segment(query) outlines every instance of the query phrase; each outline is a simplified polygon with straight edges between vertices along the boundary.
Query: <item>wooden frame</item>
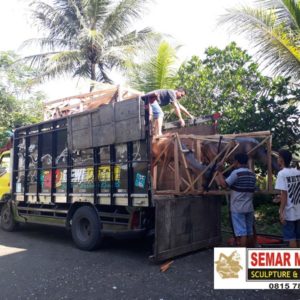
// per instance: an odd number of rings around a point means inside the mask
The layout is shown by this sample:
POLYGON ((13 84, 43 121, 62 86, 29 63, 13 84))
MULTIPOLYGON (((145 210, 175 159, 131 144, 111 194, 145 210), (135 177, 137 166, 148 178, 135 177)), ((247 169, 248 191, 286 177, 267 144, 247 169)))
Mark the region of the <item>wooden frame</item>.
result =
MULTIPOLYGON (((204 174, 217 163, 223 163, 227 162, 227 166, 223 173, 233 168, 233 164, 228 163, 229 159, 241 144, 235 139, 239 137, 255 138, 259 142, 246 153, 250 156, 259 146, 264 146, 267 152, 267 170, 266 187, 258 191, 258 193, 275 193, 273 189, 272 174, 272 134, 268 131, 259 132, 222 135, 222 139, 223 147, 204 169, 195 173, 189 165, 185 156, 182 144, 187 142, 195 148, 194 155, 199 162, 203 156, 202 149, 203 143, 209 141, 218 143, 221 135, 209 135, 181 134, 175 133, 168 137, 161 137, 169 140, 153 163, 152 166, 155 171, 155 176, 152 176, 154 192, 155 195, 191 195, 214 194, 218 195, 229 193, 225 190, 221 190, 214 185, 216 177, 216 171, 214 171, 208 185, 209 191, 204 190, 203 186, 204 178, 204 174), (168 161, 166 153, 168 153, 173 159, 168 161), (163 186, 168 179, 169 185, 163 186), (173 183, 170 189, 170 177, 173 183)), ((250 168, 254 168, 256 162, 250 158, 249 163, 250 168)))
POLYGON ((96 90, 92 92, 68 97, 50 101, 44 102, 44 120, 53 119, 95 108, 99 107, 100 105, 136 98, 142 95, 143 93, 128 87, 123 87, 119 85, 113 85, 101 83, 96 85, 96 90))

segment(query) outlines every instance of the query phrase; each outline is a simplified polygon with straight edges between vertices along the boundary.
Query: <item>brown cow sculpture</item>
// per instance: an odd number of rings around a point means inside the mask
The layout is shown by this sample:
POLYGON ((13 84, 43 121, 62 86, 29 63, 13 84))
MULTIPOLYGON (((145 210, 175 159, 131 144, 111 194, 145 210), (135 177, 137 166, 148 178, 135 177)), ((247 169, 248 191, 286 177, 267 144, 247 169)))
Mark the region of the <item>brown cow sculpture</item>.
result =
MULTIPOLYGON (((255 161, 260 162, 262 165, 267 166, 268 157, 266 149, 262 145, 258 146, 259 141, 253 138, 247 137, 238 137, 233 139, 224 139, 220 146, 219 152, 222 151, 227 143, 223 143, 228 141, 228 142, 233 140, 238 146, 231 154, 226 161, 226 162, 230 164, 233 162, 235 154, 243 152, 246 153, 250 152, 249 157, 255 161), (256 149, 251 151, 254 147, 256 149)), ((193 151, 186 146, 186 145, 182 143, 183 152, 189 168, 196 175, 203 171, 211 161, 215 158, 218 153, 218 147, 219 143, 217 139, 216 141, 203 141, 201 151, 202 161, 198 161, 195 156, 193 151)), ((164 138, 157 140, 153 140, 152 146, 152 150, 153 162, 162 153, 167 146, 170 141, 172 134, 165 134, 164 138)), ((160 157, 166 166, 174 160, 173 142, 166 152, 160 157)), ((272 169, 276 174, 279 170, 276 158, 272 156, 272 169)), ((204 179, 210 177, 213 169, 208 169, 204 175, 204 179)), ((221 157, 219 161, 223 159, 221 157)))
MULTIPOLYGON (((268 157, 266 149, 262 145, 258 146, 259 141, 253 138, 249 137, 237 137, 232 140, 240 145, 237 148, 230 156, 226 162, 233 163, 235 154, 240 153, 248 153, 250 152, 249 157, 255 161, 260 162, 262 165, 267 166, 268 157), (250 151, 257 147, 254 151, 250 151)), ((202 149, 203 161, 204 164, 209 164, 212 159, 217 155, 218 151, 218 142, 210 141, 204 141, 202 145, 202 149)), ((272 155, 272 170, 276 173, 279 171, 279 167, 277 163, 277 159, 272 155)), ((225 146, 222 143, 220 151, 225 146)))

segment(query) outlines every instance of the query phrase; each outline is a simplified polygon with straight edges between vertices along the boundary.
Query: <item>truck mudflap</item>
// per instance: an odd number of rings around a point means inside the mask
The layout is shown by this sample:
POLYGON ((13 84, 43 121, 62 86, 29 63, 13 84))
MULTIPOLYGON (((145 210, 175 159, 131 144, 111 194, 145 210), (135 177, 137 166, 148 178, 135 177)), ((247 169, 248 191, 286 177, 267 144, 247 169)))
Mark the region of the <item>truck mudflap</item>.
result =
POLYGON ((155 205, 155 235, 154 252, 150 259, 155 262, 161 261, 184 254, 204 248, 216 246, 221 243, 221 202, 220 198, 209 196, 198 196, 196 197, 177 197, 158 199, 154 199, 155 205))

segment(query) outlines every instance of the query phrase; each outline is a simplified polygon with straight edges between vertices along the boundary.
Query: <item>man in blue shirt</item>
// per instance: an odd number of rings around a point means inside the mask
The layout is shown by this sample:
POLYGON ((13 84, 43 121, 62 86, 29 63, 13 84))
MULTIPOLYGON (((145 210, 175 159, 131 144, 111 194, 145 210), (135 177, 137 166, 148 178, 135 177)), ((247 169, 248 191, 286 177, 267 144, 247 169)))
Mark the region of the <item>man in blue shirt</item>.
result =
POLYGON ((165 106, 171 104, 174 106, 177 117, 178 116, 180 124, 183 128, 185 126, 185 122, 182 116, 181 112, 184 112, 188 116, 193 119, 194 117, 189 113, 185 107, 178 102, 181 98, 185 96, 185 90, 182 88, 175 89, 177 90, 165 89, 155 90, 155 91, 148 93, 150 100, 150 106, 152 111, 152 115, 154 120, 154 135, 162 135, 162 128, 164 113, 160 107, 165 106))
POLYGON ((231 218, 234 231, 239 246, 244 247, 254 247, 255 245, 253 234, 254 219, 253 196, 256 186, 256 178, 255 173, 250 170, 247 165, 248 161, 248 156, 244 153, 237 153, 234 158, 235 170, 225 179, 221 173, 218 174, 218 178, 220 183, 223 188, 229 187, 231 189, 230 198, 230 204, 231 218))

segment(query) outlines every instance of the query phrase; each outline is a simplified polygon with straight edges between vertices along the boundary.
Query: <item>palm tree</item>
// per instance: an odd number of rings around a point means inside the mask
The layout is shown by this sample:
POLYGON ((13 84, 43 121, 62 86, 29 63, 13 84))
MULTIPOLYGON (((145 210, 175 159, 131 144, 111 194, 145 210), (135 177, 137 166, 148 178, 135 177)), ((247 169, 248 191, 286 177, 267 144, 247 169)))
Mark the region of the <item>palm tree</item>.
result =
POLYGON ((260 5, 254 8, 242 6, 238 8, 232 8, 228 9, 226 14, 220 17, 219 24, 226 24, 231 32, 246 36, 254 46, 258 60, 263 66, 268 68, 274 75, 280 74, 286 76, 290 76, 300 80, 300 48, 299 44, 300 38, 300 2, 296 0, 257 0, 260 5))
POLYGON ((149 47, 145 49, 139 55, 143 57, 143 61, 139 63, 130 62, 128 67, 129 71, 129 75, 130 84, 137 89, 142 91, 147 92, 159 89, 168 88, 174 88, 174 81, 176 70, 174 66, 177 59, 176 52, 179 46, 173 48, 167 41, 163 41, 159 43, 157 47, 149 47), (144 61, 144 57, 149 58, 144 61))
POLYGON ((42 53, 28 56, 25 59, 42 71, 42 79, 55 77, 64 74, 70 74, 74 77, 89 78, 91 81, 90 91, 92 91, 94 86, 93 82, 98 81, 112 83, 109 73, 113 68, 122 68, 126 61, 127 57, 133 53, 141 43, 148 39, 152 33, 151 29, 147 28, 137 31, 130 30, 132 23, 141 17, 145 10, 145 5, 149 0, 52 0, 50 5, 49 2, 37 1, 33 1, 33 17, 40 29, 47 31, 47 36, 43 38, 38 38, 25 41, 22 46, 27 46, 33 44, 40 46, 42 53))

